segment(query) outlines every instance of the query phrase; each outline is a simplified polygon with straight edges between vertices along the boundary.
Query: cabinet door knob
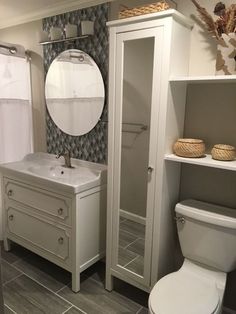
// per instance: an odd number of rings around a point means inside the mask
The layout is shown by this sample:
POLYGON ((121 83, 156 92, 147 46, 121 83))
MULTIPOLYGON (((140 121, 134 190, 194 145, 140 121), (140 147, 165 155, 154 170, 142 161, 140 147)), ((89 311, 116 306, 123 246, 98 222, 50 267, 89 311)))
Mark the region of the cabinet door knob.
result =
POLYGON ((58 210, 58 214, 61 215, 63 214, 63 208, 59 208, 58 210))
POLYGON ((10 214, 9 219, 11 222, 14 218, 14 216, 12 215, 11 216, 10 214))
POLYGON ((7 194, 9 197, 13 195, 13 190, 9 190, 7 193, 7 194))
POLYGON ((60 237, 58 240, 58 242, 59 244, 63 244, 64 240, 63 237, 60 237))
POLYGON ((148 169, 147 169, 149 174, 153 172, 154 168, 150 166, 149 165, 148 169))

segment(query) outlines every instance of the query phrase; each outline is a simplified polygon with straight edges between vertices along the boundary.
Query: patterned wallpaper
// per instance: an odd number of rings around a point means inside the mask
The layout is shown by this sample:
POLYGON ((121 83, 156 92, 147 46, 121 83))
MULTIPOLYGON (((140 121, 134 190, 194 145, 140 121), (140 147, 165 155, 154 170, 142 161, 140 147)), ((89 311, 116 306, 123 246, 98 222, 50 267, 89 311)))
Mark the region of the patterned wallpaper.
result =
MULTIPOLYGON (((43 46, 44 59, 45 77, 49 67, 53 60, 63 51, 69 49, 79 49, 84 51, 92 57, 97 64, 102 74, 105 86, 106 99, 101 119, 107 122, 107 97, 108 75, 108 30, 105 23, 108 21, 108 14, 109 6, 107 3, 99 5, 47 18, 43 19, 43 29, 49 33, 50 27, 53 26, 60 27, 63 31, 65 24, 70 23, 79 25, 78 32, 80 35, 80 21, 85 20, 89 20, 94 21, 94 35, 81 39, 70 42, 71 41, 49 44, 43 46)), ((101 163, 106 163, 107 159, 107 123, 101 122, 98 123, 93 130, 82 136, 71 136, 64 133, 55 125, 48 112, 46 113, 47 151, 50 153, 59 154, 63 149, 63 147, 67 147, 71 150, 72 157, 89 161, 101 163)))

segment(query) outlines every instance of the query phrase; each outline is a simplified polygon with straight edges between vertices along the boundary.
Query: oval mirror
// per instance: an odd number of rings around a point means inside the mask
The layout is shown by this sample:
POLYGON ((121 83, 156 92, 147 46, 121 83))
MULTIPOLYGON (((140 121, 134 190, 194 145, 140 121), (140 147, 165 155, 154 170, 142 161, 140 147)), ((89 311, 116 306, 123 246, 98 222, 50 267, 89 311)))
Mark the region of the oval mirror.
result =
POLYGON ((64 132, 71 135, 76 136, 82 135, 87 133, 95 127, 99 120, 103 110, 105 94, 102 76, 98 67, 92 58, 85 52, 75 49, 71 49, 61 53, 51 64, 46 77, 45 88, 45 93, 47 106, 50 116, 58 127, 64 132))

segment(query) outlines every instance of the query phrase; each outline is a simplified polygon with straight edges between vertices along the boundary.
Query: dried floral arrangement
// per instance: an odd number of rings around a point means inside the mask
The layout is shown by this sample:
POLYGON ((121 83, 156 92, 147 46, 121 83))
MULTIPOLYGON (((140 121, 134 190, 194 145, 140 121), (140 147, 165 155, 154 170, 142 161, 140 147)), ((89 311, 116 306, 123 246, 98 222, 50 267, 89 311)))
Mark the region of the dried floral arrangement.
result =
POLYGON ((195 0, 191 0, 196 7, 201 19, 204 23, 206 27, 210 34, 218 40, 222 39, 222 34, 236 33, 236 4, 231 4, 227 9, 223 2, 218 2, 215 7, 214 10, 214 14, 219 17, 215 21, 213 18, 207 11, 204 7, 203 7, 195 0))

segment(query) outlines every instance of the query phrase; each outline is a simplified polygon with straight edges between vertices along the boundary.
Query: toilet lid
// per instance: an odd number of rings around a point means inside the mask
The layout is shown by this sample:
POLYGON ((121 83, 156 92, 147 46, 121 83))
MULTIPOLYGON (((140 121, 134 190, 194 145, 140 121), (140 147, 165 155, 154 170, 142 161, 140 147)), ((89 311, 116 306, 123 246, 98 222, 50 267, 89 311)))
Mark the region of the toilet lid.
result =
POLYGON ((156 314, 210 314, 214 313, 219 303, 219 294, 217 289, 213 283, 202 280, 190 273, 181 273, 178 272, 171 274, 164 277, 156 284, 151 292, 149 299, 149 305, 152 311, 156 314))

